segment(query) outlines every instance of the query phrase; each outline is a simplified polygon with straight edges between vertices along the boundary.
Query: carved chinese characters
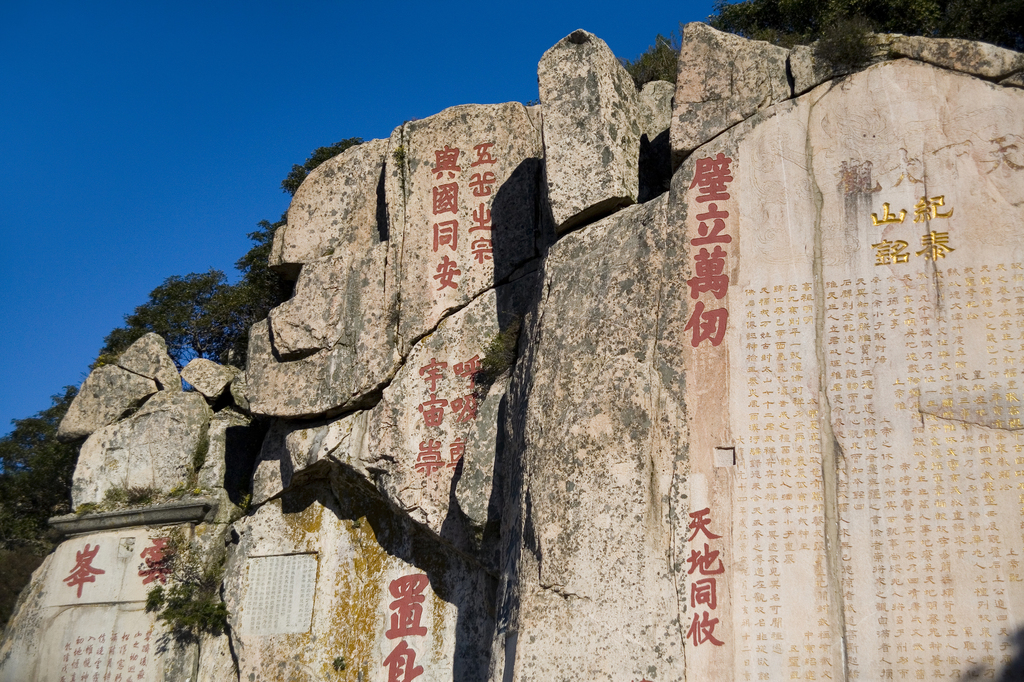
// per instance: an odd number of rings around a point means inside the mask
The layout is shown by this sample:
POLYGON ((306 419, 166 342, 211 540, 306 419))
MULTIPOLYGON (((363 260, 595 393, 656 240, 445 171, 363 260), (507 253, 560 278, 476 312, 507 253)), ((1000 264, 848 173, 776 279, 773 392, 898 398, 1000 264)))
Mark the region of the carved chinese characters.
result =
POLYGON ((505 279, 526 260, 537 256, 540 137, 522 104, 510 103, 499 105, 468 105, 449 109, 427 119, 407 123, 392 134, 386 190, 392 236, 391 262, 399 265, 398 282, 402 303, 398 323, 402 351, 437 324, 443 315, 468 303, 482 292, 505 279))
POLYGON ((697 511, 707 509, 718 540, 699 537, 690 544, 688 672, 738 680, 805 679, 961 679, 973 674, 997 678, 1014 660, 1015 606, 1024 603, 1020 551, 1023 502, 1015 477, 1024 459, 1021 359, 1024 355, 1024 267, 1019 244, 1024 190, 1017 170, 998 161, 999 141, 1019 132, 1022 95, 918 64, 899 63, 872 67, 840 88, 820 88, 764 118, 740 125, 684 163, 673 188, 688 199, 682 215, 690 241, 686 292, 711 309, 722 285, 731 314, 719 346, 693 337, 687 380, 693 501, 697 511), (727 229, 732 238, 721 273, 706 267, 715 252, 696 243, 705 209, 695 196, 702 162, 721 157, 731 159, 727 229), (911 124, 879 92, 897 92, 917 104, 911 124), (714 586, 695 580, 719 550, 724 575, 714 586), (713 453, 735 448, 735 463, 713 453), (708 377, 728 377, 724 390, 708 377))
MULTIPOLYGON (((690 239, 691 247, 700 247, 694 258, 695 275, 687 281, 691 298, 696 300, 705 292, 713 294, 715 300, 721 303, 727 292, 729 284, 729 275, 725 274, 727 250, 723 248, 733 241, 727 230, 726 221, 729 217, 728 211, 719 209, 719 203, 731 199, 726 189, 733 178, 730 174, 731 159, 720 152, 715 158, 701 158, 696 161, 696 169, 690 189, 698 188, 699 192, 694 199, 700 205, 706 205, 706 212, 696 215, 699 222, 698 235, 690 239)), ((696 302, 685 329, 692 331, 691 345, 695 347, 708 340, 712 346, 718 346, 724 338, 728 320, 728 308, 724 305, 711 309, 706 308, 703 300, 696 302)))
POLYGON ((248 561, 248 586, 244 614, 244 627, 250 633, 259 635, 297 633, 307 632, 309 628, 317 570, 317 554, 294 554, 253 558, 248 561))
POLYGON ((427 635, 427 629, 422 623, 424 595, 423 590, 430 584, 426 575, 411 574, 392 580, 389 585, 389 592, 396 599, 389 604, 389 608, 392 612, 389 619, 390 627, 384 635, 390 640, 401 638, 397 645, 384 660, 383 665, 387 668, 388 682, 410 682, 424 672, 423 666, 416 666, 416 650, 410 646, 405 637, 421 637, 427 635))
MULTIPOLYGON (((724 642, 716 637, 715 630, 721 619, 712 617, 718 606, 718 582, 725 572, 720 550, 711 548, 708 542, 720 539, 721 535, 714 534, 708 527, 711 521, 709 508, 705 508, 689 514, 691 521, 688 527, 693 531, 688 541, 692 543, 697 540, 687 560, 689 567, 687 572, 690 577, 690 607, 695 609, 692 621, 686 635, 694 647, 707 643, 716 646, 723 646, 724 642), (700 539, 705 540, 703 550, 699 549, 700 539)), ((719 632, 718 637, 724 636, 719 632)))
POLYGON ((72 635, 65 641, 62 651, 59 682, 89 682, 103 680, 122 682, 152 679, 148 672, 152 665, 154 643, 152 625, 148 630, 122 631, 115 625, 113 629, 96 634, 96 627, 89 627, 72 635))

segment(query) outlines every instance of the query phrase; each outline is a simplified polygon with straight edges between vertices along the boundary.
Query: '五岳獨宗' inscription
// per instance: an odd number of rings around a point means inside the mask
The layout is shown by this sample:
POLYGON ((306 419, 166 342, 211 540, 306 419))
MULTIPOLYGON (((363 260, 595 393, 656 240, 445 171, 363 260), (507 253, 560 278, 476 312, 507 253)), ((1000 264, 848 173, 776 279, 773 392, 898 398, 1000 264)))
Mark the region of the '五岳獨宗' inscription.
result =
POLYGON ((317 570, 317 554, 296 554, 252 558, 247 562, 248 576, 248 588, 243 617, 245 631, 250 634, 261 635, 301 633, 309 630, 317 570))

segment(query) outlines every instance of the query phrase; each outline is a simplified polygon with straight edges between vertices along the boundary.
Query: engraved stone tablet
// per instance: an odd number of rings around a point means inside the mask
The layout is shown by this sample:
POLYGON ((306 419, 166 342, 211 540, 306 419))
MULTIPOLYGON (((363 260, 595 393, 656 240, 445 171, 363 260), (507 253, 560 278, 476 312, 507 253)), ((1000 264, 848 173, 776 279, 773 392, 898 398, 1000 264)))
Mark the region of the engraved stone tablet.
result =
POLYGON ((252 558, 247 562, 248 588, 243 614, 244 629, 248 634, 259 635, 302 633, 309 631, 317 571, 317 554, 296 554, 252 558))

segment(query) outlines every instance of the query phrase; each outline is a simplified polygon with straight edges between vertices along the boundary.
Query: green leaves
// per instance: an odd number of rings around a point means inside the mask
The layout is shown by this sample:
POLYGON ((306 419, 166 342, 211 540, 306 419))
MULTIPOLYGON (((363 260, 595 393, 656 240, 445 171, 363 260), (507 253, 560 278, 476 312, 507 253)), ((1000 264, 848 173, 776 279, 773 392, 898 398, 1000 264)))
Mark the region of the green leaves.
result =
POLYGON ((282 181, 281 186, 283 191, 293 196, 307 175, 322 163, 354 146, 363 143, 362 137, 344 139, 329 146, 316 148, 302 166, 295 163, 286 178, 282 181))
POLYGON ((678 57, 680 48, 679 39, 672 33, 668 38, 658 33, 654 45, 636 59, 632 61, 624 59, 620 60, 624 67, 633 79, 638 91, 647 83, 658 80, 662 80, 675 83, 677 74, 678 57))

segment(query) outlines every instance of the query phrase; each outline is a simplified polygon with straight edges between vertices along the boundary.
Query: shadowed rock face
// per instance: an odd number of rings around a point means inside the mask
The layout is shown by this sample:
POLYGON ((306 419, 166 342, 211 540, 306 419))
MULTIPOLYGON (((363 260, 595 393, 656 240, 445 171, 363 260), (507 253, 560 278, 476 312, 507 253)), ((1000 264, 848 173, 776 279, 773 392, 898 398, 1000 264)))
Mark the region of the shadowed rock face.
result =
POLYGON ((158 390, 156 382, 149 378, 138 375, 116 366, 108 365, 93 370, 84 382, 68 410, 58 429, 58 438, 65 441, 72 441, 89 435, 97 430, 114 422, 127 411, 158 390))

